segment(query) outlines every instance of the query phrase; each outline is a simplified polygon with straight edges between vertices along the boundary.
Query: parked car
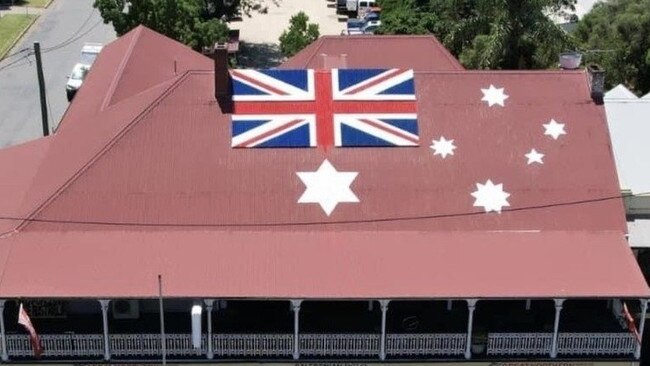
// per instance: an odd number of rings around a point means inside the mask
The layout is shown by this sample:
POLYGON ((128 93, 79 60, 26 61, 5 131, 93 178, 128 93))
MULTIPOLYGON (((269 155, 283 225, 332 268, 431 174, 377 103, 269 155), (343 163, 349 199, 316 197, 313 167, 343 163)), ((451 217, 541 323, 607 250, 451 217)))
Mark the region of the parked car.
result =
POLYGON ((362 18, 365 13, 368 9, 376 6, 376 0, 347 0, 346 7, 348 12, 352 13, 356 13, 357 15, 362 14, 358 17, 362 18))
POLYGON ((381 25, 381 21, 379 20, 372 20, 365 23, 364 24, 361 28, 352 28, 341 31, 341 35, 355 35, 374 34, 374 31, 381 25))
POLYGON ((347 12, 347 0, 337 0, 336 11, 339 15, 340 14, 347 12))
POLYGON ((66 84, 66 94, 68 101, 72 100, 77 91, 81 86, 85 78, 96 58, 103 48, 103 45, 99 43, 85 43, 83 47, 82 46, 80 61, 74 66, 66 84))
POLYGON ((73 99, 76 93, 81 86, 87 74, 90 69, 90 66, 83 63, 77 63, 73 68, 72 72, 69 76, 66 85, 66 95, 69 102, 73 99))
POLYGON ((378 12, 368 12, 364 18, 353 18, 348 20, 347 25, 347 29, 360 29, 364 27, 368 21, 374 21, 379 20, 380 16, 378 12))

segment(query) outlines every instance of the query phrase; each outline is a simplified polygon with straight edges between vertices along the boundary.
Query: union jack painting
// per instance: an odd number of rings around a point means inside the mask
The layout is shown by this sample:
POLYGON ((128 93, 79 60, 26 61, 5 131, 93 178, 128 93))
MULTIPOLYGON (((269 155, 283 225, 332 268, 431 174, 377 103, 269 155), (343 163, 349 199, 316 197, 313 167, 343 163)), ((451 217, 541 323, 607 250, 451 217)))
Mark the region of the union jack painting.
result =
POLYGON ((413 71, 400 69, 378 70, 374 69, 292 70, 275 70, 232 70, 234 113, 232 117, 232 147, 246 148, 335 146, 342 147, 373 147, 418 146, 419 142, 416 108, 416 100, 413 71))

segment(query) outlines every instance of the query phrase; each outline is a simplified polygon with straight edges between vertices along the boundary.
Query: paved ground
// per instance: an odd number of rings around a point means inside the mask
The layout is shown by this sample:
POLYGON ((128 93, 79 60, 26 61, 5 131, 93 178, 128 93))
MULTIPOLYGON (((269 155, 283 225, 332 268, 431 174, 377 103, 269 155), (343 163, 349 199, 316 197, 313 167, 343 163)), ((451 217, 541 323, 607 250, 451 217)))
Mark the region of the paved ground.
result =
MULTIPOLYGON (((10 53, 32 46, 33 42, 39 41, 44 52, 42 56, 48 97, 51 126, 57 125, 68 105, 65 93, 65 87, 67 76, 80 57, 80 51, 84 42, 96 42, 107 43, 116 37, 111 25, 104 25, 98 12, 92 8, 92 0, 54 0, 50 7, 41 11, 40 17, 25 36, 10 53)), ((38 87, 34 56, 24 57, 25 53, 16 56, 7 58, 0 63, 0 148, 34 139, 42 135, 38 87)), ((30 7, 30 12, 36 10, 30 7)))
POLYGON ((240 29, 240 37, 242 42, 239 63, 240 67, 255 67, 260 68, 277 66, 283 59, 278 46, 279 38, 283 31, 289 27, 290 17, 303 10, 309 17, 311 22, 319 25, 320 35, 338 35, 345 27, 345 22, 337 18, 334 0, 263 0, 263 4, 268 8, 268 12, 264 14, 253 12, 249 18, 245 14, 241 21, 231 21, 229 27, 235 29, 240 29))

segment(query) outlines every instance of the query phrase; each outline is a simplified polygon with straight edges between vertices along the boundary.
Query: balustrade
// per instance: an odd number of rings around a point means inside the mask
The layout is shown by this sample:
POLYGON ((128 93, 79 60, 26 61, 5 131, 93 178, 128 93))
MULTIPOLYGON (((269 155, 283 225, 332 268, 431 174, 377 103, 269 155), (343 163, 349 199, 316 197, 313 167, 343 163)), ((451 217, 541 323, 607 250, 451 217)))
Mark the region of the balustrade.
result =
MULTIPOLYGON (((100 334, 56 334, 58 335, 42 334, 40 338, 43 349, 43 357, 61 358, 80 357, 99 357, 103 355, 103 336, 100 334)), ((7 346, 7 350, 9 357, 29 357, 33 355, 33 351, 28 335, 6 335, 7 346)))
MULTIPOLYGON (((212 342, 215 357, 257 358, 290 358, 293 351, 293 334, 213 334, 212 342)), ((378 357, 380 348, 380 334, 299 334, 300 357, 378 357)), ((463 355, 467 336, 463 333, 445 334, 386 334, 386 353, 390 358, 406 358, 422 356, 446 356, 463 355)), ((560 333, 558 339, 558 355, 563 356, 632 356, 635 350, 636 340, 631 333, 560 333)), ((43 349, 43 357, 47 359, 99 358, 103 356, 103 334, 44 334, 40 336, 43 349)), ((553 333, 488 333, 487 356, 537 356, 544 357, 550 354, 553 333)), ((161 356, 160 334, 110 334, 109 339, 111 356, 117 358, 156 358, 161 356)), ((167 356, 179 358, 205 357, 207 350, 207 337, 203 335, 200 349, 193 348, 190 334, 166 334, 167 356)), ((7 353, 10 358, 33 357, 33 352, 28 335, 6 335, 7 353)))
POLYGON ((553 333, 489 333, 488 337, 487 352, 488 355, 549 355, 551 350, 553 338, 553 333))
POLYGON ((630 333, 560 333, 558 341, 558 354, 563 355, 633 355, 637 343, 635 336, 630 333))
POLYGON ((371 356, 378 357, 380 346, 380 334, 300 334, 300 356, 346 356, 350 357, 371 356))
POLYGON ((439 355, 462 355, 466 349, 466 333, 458 333, 454 334, 387 334, 387 343, 386 348, 388 356, 416 356, 439 355))
POLYGON ((228 357, 255 357, 259 358, 268 357, 291 357, 293 350, 293 334, 215 334, 213 337, 213 348, 215 356, 228 357))
MULTIPOLYGON (((160 338, 160 334, 111 334, 109 337, 110 340, 111 354, 118 357, 131 356, 158 356, 162 355, 160 338)), ((202 336, 201 348, 197 349, 193 348, 191 334, 165 334, 166 346, 166 351, 168 356, 200 356, 206 353, 206 337, 202 336)))

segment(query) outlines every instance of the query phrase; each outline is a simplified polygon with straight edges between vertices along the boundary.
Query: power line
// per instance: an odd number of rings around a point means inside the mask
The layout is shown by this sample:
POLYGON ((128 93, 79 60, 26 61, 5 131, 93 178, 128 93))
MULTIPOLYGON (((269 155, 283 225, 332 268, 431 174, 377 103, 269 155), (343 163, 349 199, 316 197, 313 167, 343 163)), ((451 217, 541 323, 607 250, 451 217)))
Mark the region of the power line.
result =
MULTIPOLYGON (((230 228, 239 227, 275 227, 298 226, 331 225, 372 223, 426 220, 475 216, 487 214, 485 212, 476 211, 472 212, 465 212, 414 216, 392 217, 381 218, 338 221, 287 222, 265 223, 226 223, 216 224, 182 223, 173 224, 167 223, 147 223, 104 221, 48 219, 43 219, 23 217, 0 216, 0 220, 5 220, 44 223, 85 225, 112 226, 139 227, 226 227, 230 228)), ((579 205, 606 201, 636 196, 650 195, 649 191, 636 194, 627 194, 555 203, 531 206, 527 206, 503 210, 501 214, 506 214, 512 212, 536 210, 558 207, 579 205)))
POLYGON ((67 39, 54 46, 46 48, 43 48, 43 51, 46 51, 50 49, 56 48, 71 41, 71 40, 77 36, 86 25, 91 18, 94 13, 96 9, 96 8, 92 7, 92 8, 86 19, 84 21, 79 27, 79 28, 72 33, 67 39))
POLYGON ((22 57, 11 62, 4 66, 0 67, 0 71, 2 71, 13 68, 22 66, 26 64, 25 62, 18 64, 19 62, 27 60, 28 62, 26 63, 31 63, 28 58, 30 56, 34 54, 32 50, 30 49, 31 50, 27 54, 22 57))
POLYGON ((26 51, 28 51, 32 49, 31 47, 28 47, 24 48, 15 52, 4 57, 2 60, 6 60, 10 58, 18 55, 26 51))

